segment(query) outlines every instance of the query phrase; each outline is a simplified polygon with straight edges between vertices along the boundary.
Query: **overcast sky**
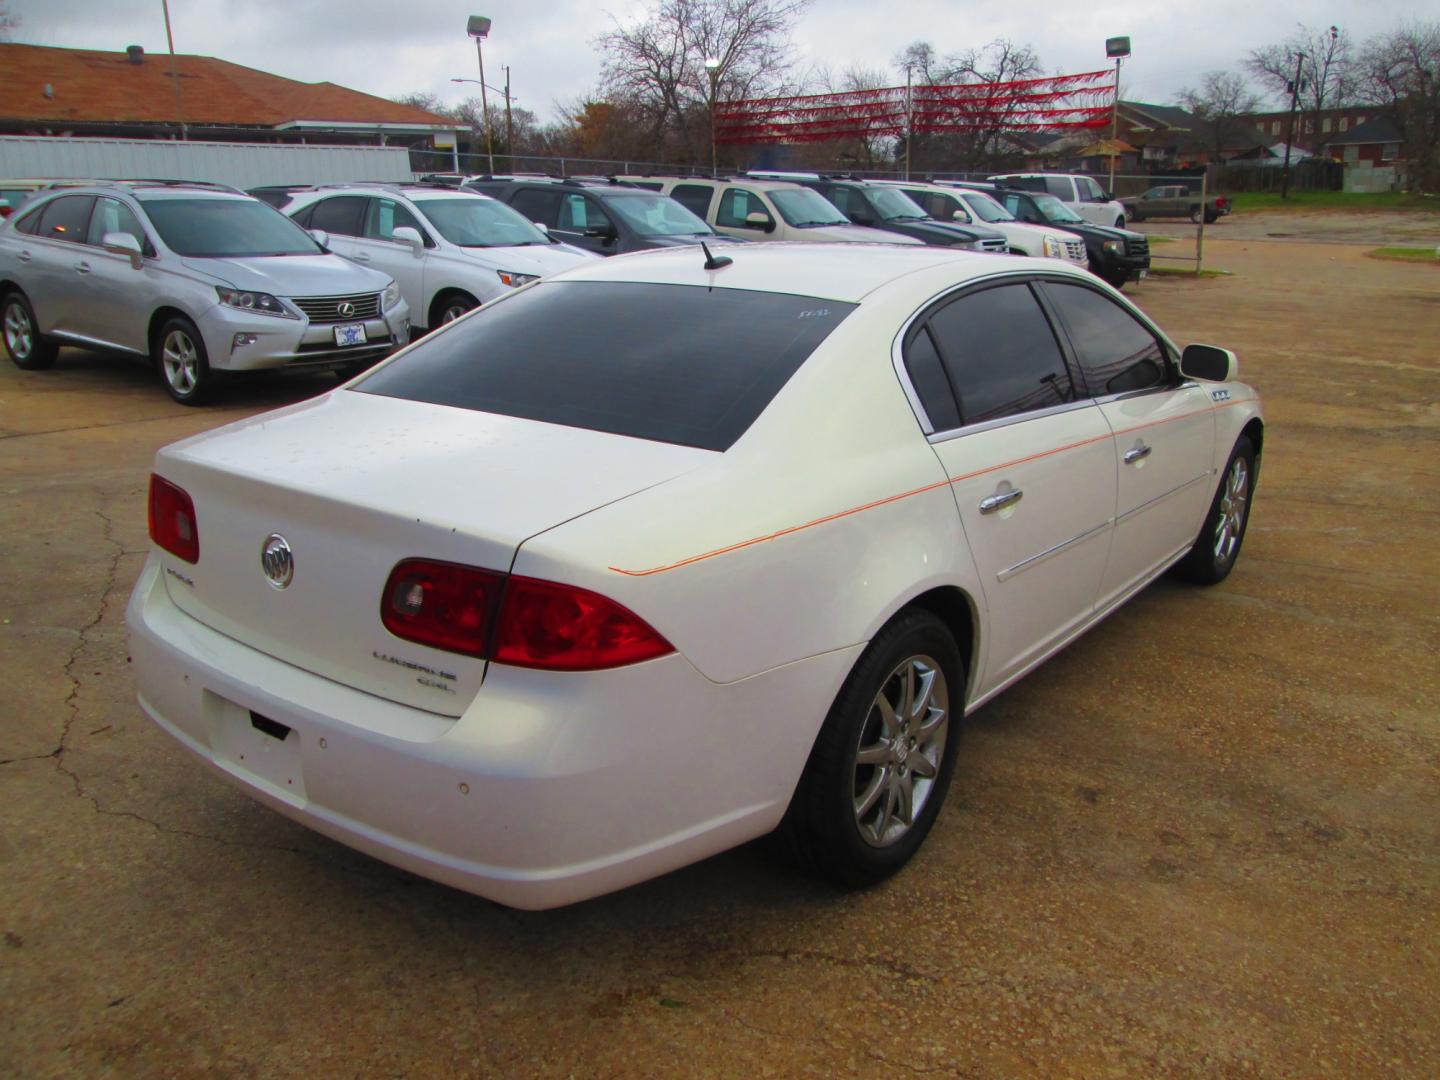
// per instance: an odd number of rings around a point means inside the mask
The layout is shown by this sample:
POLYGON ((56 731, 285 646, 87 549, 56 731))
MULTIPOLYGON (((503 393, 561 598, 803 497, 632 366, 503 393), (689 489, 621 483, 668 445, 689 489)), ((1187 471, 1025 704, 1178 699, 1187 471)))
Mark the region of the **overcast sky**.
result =
MULTIPOLYGON (((330 81, 389 98, 412 91, 430 91, 453 103, 479 88, 448 81, 453 76, 477 78, 475 47, 464 31, 467 14, 489 15, 495 24, 485 46, 486 82, 501 88, 509 64, 514 100, 547 121, 555 117, 555 102, 572 102, 594 87, 601 63, 592 41, 619 21, 634 20, 648 5, 630 0, 542 0, 516 4, 478 0, 169 0, 176 52, 210 55, 304 81, 330 81)), ((1172 104, 1177 93, 1211 69, 1235 69, 1249 48, 1284 40, 1299 22, 1318 27, 1340 25, 1358 42, 1434 11, 1433 4, 1390 0, 1200 0, 1171 4, 1133 0, 1012 0, 980 6, 949 0, 814 0, 793 38, 803 69, 824 65, 838 73, 852 64, 888 69, 892 56, 912 41, 929 40, 942 54, 980 46, 1001 36, 1034 46, 1048 72, 1083 72, 1105 67, 1104 38, 1128 33, 1135 51, 1121 78, 1126 98, 1172 104)), ((132 43, 157 53, 167 49, 161 0, 0 0, 19 23, 11 38, 16 42, 120 51, 132 43)))

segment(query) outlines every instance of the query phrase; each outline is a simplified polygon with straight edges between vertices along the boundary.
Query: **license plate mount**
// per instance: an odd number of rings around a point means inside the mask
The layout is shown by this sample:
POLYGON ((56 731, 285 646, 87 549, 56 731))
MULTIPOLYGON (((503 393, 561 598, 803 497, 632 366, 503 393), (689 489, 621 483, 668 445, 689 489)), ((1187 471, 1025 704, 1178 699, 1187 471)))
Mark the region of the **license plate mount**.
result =
POLYGON ((351 323, 334 326, 334 338, 337 346, 343 347, 366 344, 368 340, 364 323, 351 323))

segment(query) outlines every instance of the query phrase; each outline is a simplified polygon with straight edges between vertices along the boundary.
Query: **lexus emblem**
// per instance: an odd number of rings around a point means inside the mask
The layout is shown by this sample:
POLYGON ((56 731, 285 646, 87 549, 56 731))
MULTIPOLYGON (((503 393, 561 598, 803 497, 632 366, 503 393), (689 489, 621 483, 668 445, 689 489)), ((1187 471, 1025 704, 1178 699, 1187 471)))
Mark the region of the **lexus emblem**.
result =
POLYGON ((261 560, 262 568, 270 585, 277 590, 282 590, 288 587, 294 576, 294 560, 291 548, 287 540, 281 535, 277 533, 269 536, 262 547, 261 560))
POLYGON ((354 316, 356 310, 354 304, 349 301, 342 301, 337 306, 337 312, 340 317, 348 319, 354 316))

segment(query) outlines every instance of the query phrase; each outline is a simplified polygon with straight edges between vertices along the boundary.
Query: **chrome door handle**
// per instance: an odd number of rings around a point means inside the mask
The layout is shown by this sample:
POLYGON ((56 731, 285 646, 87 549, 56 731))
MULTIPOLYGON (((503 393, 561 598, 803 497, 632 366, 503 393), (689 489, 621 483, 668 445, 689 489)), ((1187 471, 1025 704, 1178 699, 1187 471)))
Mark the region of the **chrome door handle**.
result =
POLYGON ((87 274, 91 272, 91 267, 89 263, 84 261, 81 261, 74 264, 74 269, 81 274, 87 274))
POLYGON ((1152 447, 1142 443, 1125 452, 1123 456, 1123 460, 1125 464, 1132 464, 1149 456, 1152 451, 1152 447))
POLYGON ((31 253, 27 250, 22 250, 18 253, 17 257, 19 261, 26 262, 30 261, 32 257, 31 253))
POLYGON ((371 257, 369 255, 362 253, 357 253, 350 257, 357 262, 367 262, 371 261, 371 257))
POLYGON ((998 492, 981 500, 979 504, 979 511, 983 514, 989 514, 1020 500, 1023 495, 1023 491, 1019 489, 1013 489, 1002 492, 998 492))

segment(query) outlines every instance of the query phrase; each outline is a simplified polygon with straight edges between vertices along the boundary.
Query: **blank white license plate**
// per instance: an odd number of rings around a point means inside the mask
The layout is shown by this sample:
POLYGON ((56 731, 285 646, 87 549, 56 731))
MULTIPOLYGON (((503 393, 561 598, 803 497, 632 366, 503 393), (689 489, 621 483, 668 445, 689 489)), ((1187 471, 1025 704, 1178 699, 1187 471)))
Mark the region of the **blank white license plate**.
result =
POLYGON ((367 337, 364 324, 360 323, 337 325, 334 329, 334 335, 337 346, 349 346, 367 343, 367 337))

